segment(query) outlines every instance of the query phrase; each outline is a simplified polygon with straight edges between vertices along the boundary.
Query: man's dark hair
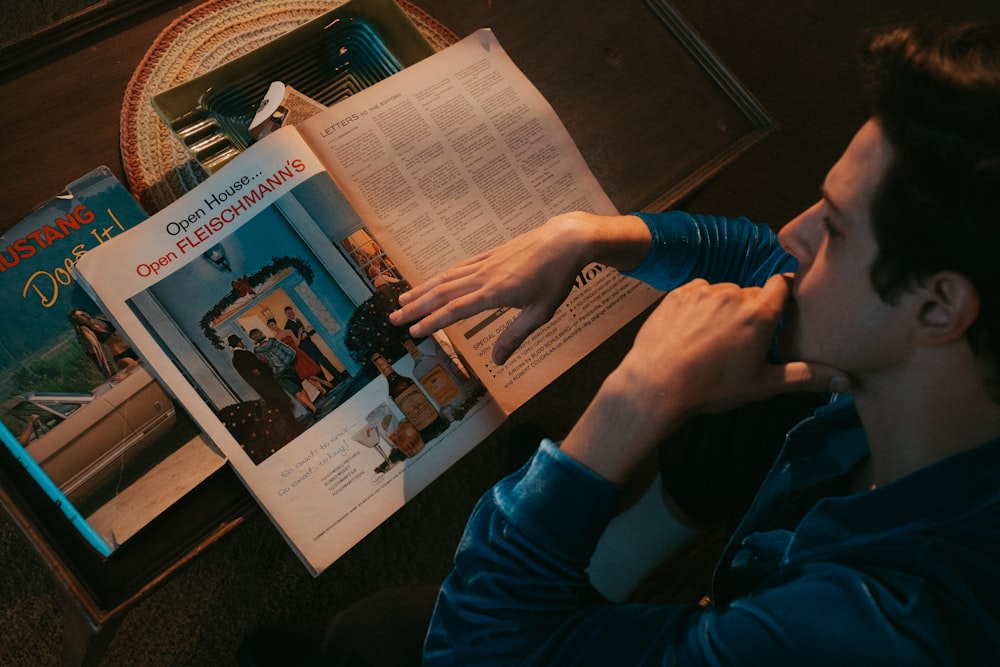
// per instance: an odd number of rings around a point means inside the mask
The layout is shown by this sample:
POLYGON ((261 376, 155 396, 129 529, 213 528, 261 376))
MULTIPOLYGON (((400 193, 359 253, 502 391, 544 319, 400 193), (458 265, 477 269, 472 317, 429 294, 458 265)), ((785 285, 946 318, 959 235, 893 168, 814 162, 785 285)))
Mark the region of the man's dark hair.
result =
POLYGON ((988 388, 1000 403, 1000 25, 976 24, 945 26, 929 24, 881 32, 870 39, 865 54, 873 88, 874 114, 895 152, 875 196, 872 211, 873 231, 879 250, 870 275, 875 289, 885 301, 894 302, 905 289, 944 269, 958 272, 970 280, 980 295, 981 312, 967 334, 972 351, 984 361, 988 388))

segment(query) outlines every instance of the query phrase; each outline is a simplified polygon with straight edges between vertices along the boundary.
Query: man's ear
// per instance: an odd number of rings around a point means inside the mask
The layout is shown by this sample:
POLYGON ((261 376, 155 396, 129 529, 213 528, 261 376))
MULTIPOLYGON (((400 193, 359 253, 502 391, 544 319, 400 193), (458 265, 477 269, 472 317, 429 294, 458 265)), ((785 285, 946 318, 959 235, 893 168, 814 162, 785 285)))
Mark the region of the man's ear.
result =
POLYGON ((925 281, 918 291, 921 301, 918 317, 919 335, 922 340, 929 344, 949 343, 961 338, 976 319, 980 310, 980 298, 977 290, 968 278, 961 274, 950 271, 943 271, 935 274, 925 281))

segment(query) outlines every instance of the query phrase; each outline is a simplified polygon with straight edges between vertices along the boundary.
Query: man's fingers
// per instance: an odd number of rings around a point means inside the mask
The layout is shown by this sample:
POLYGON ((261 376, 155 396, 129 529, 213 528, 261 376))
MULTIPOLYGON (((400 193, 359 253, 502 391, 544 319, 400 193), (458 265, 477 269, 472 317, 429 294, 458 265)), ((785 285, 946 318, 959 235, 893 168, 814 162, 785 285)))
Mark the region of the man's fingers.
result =
POLYGON ((775 322, 779 320, 791 293, 793 278, 791 274, 775 274, 768 279, 761 289, 760 299, 765 303, 769 305, 772 309, 770 314, 775 322))
POLYGON ((479 283, 474 281, 470 283, 468 279, 476 273, 480 258, 474 258, 460 263, 418 285, 413 287, 399 296, 399 305, 404 307, 398 317, 403 317, 411 313, 429 312, 435 307, 455 296, 467 293, 477 287, 479 283))
POLYGON ((459 282, 444 284, 433 290, 417 293, 415 289, 400 296, 399 302, 401 307, 389 314, 390 322, 398 327, 430 316, 446 315, 445 320, 449 312, 458 309, 454 306, 460 302, 468 304, 470 300, 466 297, 472 294, 474 298, 478 286, 470 283, 459 282))
POLYGON ((481 290, 473 290, 468 292, 456 291, 455 297, 447 298, 436 295, 425 300, 402 308, 389 315, 390 322, 398 326, 414 322, 408 329, 412 336, 423 337, 470 317, 505 305, 505 300, 500 296, 481 290))

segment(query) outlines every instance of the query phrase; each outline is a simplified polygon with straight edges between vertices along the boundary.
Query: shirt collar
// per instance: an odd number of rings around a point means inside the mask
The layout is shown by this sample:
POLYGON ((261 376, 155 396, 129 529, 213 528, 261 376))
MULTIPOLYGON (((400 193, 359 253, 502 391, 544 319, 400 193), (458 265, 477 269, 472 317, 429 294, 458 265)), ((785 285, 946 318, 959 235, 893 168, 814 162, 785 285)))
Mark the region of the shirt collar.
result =
POLYGON ((847 496, 827 498, 821 501, 806 516, 796 530, 787 556, 823 545, 867 542, 882 539, 888 534, 924 530, 955 521, 957 517, 992 507, 1000 507, 1000 438, 948 457, 875 489, 847 496))

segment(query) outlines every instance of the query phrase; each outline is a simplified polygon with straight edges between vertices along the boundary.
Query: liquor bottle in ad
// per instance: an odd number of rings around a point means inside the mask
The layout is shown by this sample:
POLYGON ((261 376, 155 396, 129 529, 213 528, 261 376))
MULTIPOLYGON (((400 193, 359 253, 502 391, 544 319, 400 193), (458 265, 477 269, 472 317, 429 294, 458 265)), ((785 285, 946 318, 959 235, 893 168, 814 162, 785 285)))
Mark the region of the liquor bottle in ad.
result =
POLYGON ((416 428, 424 442, 428 442, 445 431, 447 427, 447 423, 421 389, 412 379, 399 374, 385 358, 379 353, 375 353, 370 356, 374 364, 387 380, 389 396, 411 424, 416 428))
POLYGON ((463 393, 457 381, 441 362, 438 358, 428 355, 421 351, 414 341, 408 340, 403 343, 414 362, 413 374, 415 379, 445 415, 461 404, 464 399, 463 393))

